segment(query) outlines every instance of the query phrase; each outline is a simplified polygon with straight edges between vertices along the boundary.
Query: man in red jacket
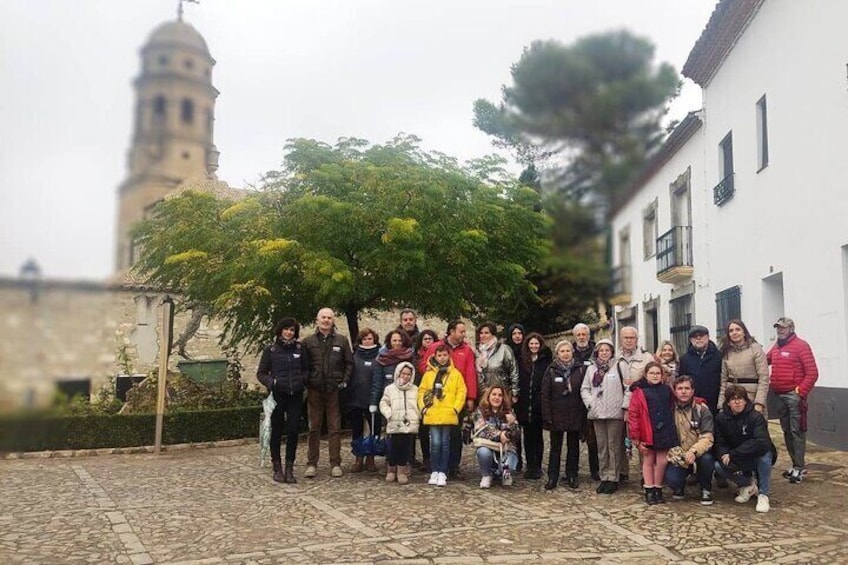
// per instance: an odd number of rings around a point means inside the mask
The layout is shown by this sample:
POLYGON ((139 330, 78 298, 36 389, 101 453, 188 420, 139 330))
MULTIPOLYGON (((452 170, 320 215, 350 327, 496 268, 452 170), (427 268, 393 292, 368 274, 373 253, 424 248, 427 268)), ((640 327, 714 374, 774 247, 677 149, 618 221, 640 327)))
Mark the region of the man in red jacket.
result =
POLYGON ((767 360, 771 368, 770 388, 777 396, 779 400, 778 413, 788 453, 794 466, 782 474, 792 483, 800 483, 806 474, 805 459, 807 419, 807 398, 818 377, 818 370, 810 345, 795 334, 795 325, 792 319, 781 316, 774 325, 778 338, 776 343, 767 353, 767 360))

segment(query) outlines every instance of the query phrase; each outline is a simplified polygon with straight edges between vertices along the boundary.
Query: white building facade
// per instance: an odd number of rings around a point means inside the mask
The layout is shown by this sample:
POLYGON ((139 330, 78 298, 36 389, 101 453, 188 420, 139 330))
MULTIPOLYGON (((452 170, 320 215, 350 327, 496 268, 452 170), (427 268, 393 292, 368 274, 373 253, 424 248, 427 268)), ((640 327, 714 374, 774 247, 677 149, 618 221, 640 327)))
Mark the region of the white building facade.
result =
POLYGON ((812 440, 827 445, 848 447, 848 192, 848 46, 842 28, 848 19, 848 2, 837 0, 721 0, 682 71, 703 88, 703 109, 683 121, 637 183, 615 209, 612 223, 613 300, 617 322, 637 325, 647 348, 670 336, 679 350, 686 345, 689 325, 701 324, 720 336, 727 321, 738 316, 766 349, 776 340, 772 323, 781 315, 795 319, 797 334, 811 344, 821 375, 810 400, 809 433, 812 440))

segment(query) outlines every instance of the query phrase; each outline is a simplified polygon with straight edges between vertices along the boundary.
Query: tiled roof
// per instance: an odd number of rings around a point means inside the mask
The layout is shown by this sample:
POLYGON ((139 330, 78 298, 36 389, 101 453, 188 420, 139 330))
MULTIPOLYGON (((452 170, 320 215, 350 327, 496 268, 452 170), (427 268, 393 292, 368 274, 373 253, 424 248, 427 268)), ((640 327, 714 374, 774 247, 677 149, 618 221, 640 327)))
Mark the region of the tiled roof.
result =
POLYGON ((707 25, 690 53, 682 71, 683 75, 703 87, 707 85, 765 0, 720 0, 713 12, 707 25))

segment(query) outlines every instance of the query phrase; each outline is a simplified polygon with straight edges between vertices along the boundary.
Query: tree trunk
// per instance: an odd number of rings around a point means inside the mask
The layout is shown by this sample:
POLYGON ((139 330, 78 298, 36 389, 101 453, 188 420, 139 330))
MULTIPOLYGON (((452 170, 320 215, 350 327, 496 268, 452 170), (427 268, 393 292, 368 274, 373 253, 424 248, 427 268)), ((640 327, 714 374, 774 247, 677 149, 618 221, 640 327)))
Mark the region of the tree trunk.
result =
POLYGON ((355 347, 359 330, 358 317, 360 308, 354 305, 349 305, 344 308, 344 313, 347 320, 350 335, 349 336, 350 342, 352 347, 355 347))

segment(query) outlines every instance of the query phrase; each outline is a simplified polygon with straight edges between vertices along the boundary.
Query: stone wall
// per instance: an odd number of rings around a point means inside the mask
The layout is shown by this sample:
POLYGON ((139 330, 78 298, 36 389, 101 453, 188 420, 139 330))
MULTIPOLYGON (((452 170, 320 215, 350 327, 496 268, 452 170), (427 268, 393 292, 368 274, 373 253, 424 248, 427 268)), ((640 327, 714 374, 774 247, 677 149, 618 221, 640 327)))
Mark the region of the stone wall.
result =
MULTIPOLYGON (((0 277, 0 409, 22 406, 35 406, 49 403, 59 381, 90 380, 92 394, 113 380, 118 373, 142 374, 158 368, 163 293, 140 286, 130 286, 105 282, 45 280, 36 282, 0 277)), ((204 317, 197 332, 187 345, 186 352, 192 359, 213 359, 224 357, 218 343, 222 329, 221 321, 204 317)), ((399 312, 390 312, 379 316, 362 318, 360 328, 371 327, 382 337, 398 324, 399 312)), ((242 355, 243 377, 247 383, 256 384, 255 375, 258 358, 254 355, 242 355)), ((176 314, 174 322, 174 341, 182 333, 191 316, 190 311, 176 314)), ((436 319, 420 319, 418 327, 435 329, 440 336, 444 331, 446 322, 436 319)), ((349 334, 346 320, 343 316, 336 319, 340 332, 349 334)), ((172 354, 169 365, 174 370, 181 357, 172 354)), ((312 327, 305 327, 301 336, 310 335, 312 327)))

